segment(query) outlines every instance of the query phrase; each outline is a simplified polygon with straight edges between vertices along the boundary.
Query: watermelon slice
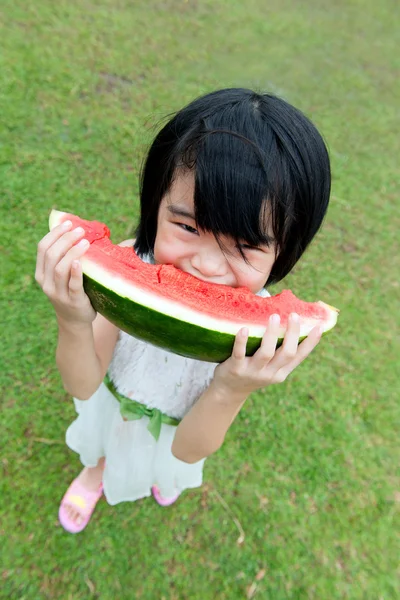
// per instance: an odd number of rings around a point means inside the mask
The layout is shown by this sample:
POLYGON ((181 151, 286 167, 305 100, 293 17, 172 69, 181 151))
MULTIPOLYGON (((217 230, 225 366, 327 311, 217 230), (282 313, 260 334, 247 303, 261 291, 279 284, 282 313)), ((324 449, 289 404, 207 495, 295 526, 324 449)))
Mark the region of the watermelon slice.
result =
POLYGON ((69 213, 51 210, 49 225, 51 230, 69 218, 75 227, 80 226, 85 229, 85 237, 91 245, 82 259, 82 266, 85 290, 96 310, 119 328, 135 337, 180 355, 211 362, 222 362, 231 355, 235 336, 242 326, 250 328, 246 354, 252 355, 260 345, 270 315, 277 312, 281 318, 279 346, 282 342, 290 313, 297 312, 301 318, 301 338, 306 337, 313 327, 322 323, 325 332, 335 327, 339 310, 320 301, 311 303, 300 300, 291 291, 286 290, 275 296, 263 298, 252 293, 246 288, 233 288, 223 285, 205 282, 170 265, 154 265, 146 263, 139 258, 132 247, 121 247, 111 243, 109 230, 105 224, 95 221, 88 221, 69 213))

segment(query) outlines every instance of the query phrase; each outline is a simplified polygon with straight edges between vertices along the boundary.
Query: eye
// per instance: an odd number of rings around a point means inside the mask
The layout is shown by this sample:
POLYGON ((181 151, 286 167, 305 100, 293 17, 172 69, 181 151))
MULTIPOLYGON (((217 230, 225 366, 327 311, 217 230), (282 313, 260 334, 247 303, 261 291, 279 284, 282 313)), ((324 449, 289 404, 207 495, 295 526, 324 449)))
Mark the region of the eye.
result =
POLYGON ((239 247, 243 250, 260 250, 260 248, 246 244, 239 244, 241 245, 237 247, 239 248, 239 247))
POLYGON ((176 225, 177 225, 184 230, 190 232, 188 233, 192 233, 197 234, 198 232, 196 229, 186 224, 182 223, 176 223, 176 225))

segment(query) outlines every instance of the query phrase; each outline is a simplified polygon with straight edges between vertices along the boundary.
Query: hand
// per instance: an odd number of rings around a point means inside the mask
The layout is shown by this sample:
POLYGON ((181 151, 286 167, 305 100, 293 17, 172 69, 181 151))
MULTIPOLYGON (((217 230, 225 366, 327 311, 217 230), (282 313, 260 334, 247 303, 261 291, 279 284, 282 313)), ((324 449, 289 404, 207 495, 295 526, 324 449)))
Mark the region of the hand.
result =
POLYGON ((96 318, 96 312, 92 306, 88 297, 84 291, 82 269, 80 260, 90 246, 89 242, 83 238, 84 230, 79 228, 71 231, 72 223, 68 221, 54 228, 39 242, 38 247, 35 279, 52 303, 59 320, 65 323, 90 323, 96 318))
POLYGON ((252 357, 246 357, 245 353, 248 336, 248 328, 241 328, 236 337, 231 357, 216 367, 214 374, 214 383, 225 389, 228 393, 239 394, 248 394, 261 388, 276 383, 282 383, 295 368, 308 356, 318 343, 321 337, 322 333, 318 326, 313 329, 305 340, 299 344, 300 324, 298 315, 292 314, 289 319, 288 327, 281 347, 276 350, 280 322, 279 315, 272 315, 260 347, 252 357))

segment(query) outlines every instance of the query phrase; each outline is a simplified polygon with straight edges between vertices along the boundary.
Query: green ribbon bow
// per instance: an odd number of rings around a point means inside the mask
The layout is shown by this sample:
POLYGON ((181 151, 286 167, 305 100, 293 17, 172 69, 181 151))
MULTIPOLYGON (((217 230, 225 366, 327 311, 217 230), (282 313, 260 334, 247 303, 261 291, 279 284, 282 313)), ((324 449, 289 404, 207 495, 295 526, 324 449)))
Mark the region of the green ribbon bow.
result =
POLYGON ((160 435, 162 422, 163 423, 174 426, 177 426, 181 420, 170 417, 166 415, 156 408, 149 408, 142 404, 123 395, 118 392, 114 384, 107 373, 104 382, 105 384, 120 404, 120 412, 122 417, 128 420, 138 420, 145 416, 149 418, 148 430, 155 439, 157 441, 160 435))

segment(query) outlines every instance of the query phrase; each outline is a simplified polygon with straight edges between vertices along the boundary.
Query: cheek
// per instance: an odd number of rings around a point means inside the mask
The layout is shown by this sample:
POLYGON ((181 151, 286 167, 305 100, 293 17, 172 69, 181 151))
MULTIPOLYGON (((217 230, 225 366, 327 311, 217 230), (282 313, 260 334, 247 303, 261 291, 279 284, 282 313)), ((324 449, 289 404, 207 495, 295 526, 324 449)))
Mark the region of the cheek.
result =
POLYGON ((171 257, 173 253, 173 249, 172 245, 167 242, 166 240, 158 238, 155 243, 154 250, 154 256, 157 263, 165 264, 171 262, 171 257))
POLYGON ((237 268, 235 273, 238 284, 247 287, 253 291, 254 293, 260 290, 265 284, 269 276, 271 270, 274 263, 274 259, 273 255, 255 255, 254 257, 250 258, 251 266, 241 263, 240 267, 237 268))
POLYGON ((154 249, 154 256, 157 263, 166 264, 174 264, 179 256, 181 251, 179 242, 168 227, 163 226, 157 233, 154 249))

